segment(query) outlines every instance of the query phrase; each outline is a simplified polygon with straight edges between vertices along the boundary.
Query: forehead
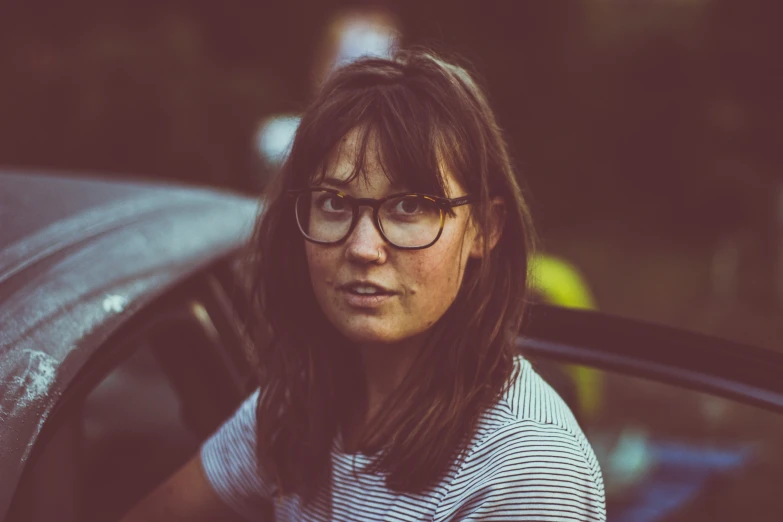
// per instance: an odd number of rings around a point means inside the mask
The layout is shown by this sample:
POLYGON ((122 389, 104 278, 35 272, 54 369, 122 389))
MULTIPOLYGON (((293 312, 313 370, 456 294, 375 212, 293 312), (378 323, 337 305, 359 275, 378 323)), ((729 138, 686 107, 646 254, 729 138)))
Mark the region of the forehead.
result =
POLYGON ((357 126, 342 137, 328 155, 312 182, 318 185, 326 185, 345 190, 384 192, 384 193, 410 191, 449 197, 459 192, 459 183, 445 162, 438 159, 441 155, 431 150, 432 155, 437 157, 435 166, 427 165, 426 158, 410 158, 406 161, 388 161, 384 159, 392 155, 384 147, 377 131, 357 126))
POLYGON ((378 175, 387 179, 389 184, 399 184, 387 169, 383 160, 379 141, 376 133, 362 128, 354 128, 341 138, 328 155, 324 169, 326 177, 346 184, 350 184, 360 181, 368 182, 377 181, 378 175))

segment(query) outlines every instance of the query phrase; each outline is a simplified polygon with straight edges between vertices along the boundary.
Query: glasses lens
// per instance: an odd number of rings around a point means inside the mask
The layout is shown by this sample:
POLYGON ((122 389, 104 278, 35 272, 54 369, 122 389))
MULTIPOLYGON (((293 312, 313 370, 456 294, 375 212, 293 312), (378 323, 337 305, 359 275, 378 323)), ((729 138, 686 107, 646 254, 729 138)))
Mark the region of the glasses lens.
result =
POLYGON ((301 231, 306 237, 315 241, 328 243, 341 241, 348 234, 353 216, 353 209, 346 199, 336 194, 325 191, 312 191, 298 197, 295 205, 297 222, 301 231))
POLYGON ((392 243, 401 247, 420 247, 430 245, 437 237, 441 228, 441 210, 435 201, 423 196, 413 195, 395 198, 388 200, 381 206, 379 216, 381 227, 386 238, 392 243))

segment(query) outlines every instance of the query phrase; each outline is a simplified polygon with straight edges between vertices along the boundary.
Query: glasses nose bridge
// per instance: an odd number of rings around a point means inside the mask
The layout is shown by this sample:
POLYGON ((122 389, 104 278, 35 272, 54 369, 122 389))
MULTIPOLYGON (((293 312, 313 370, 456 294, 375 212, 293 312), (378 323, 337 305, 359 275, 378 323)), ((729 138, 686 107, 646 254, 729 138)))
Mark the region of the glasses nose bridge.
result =
POLYGON ((352 202, 356 209, 357 214, 361 207, 370 207, 373 211, 374 214, 377 214, 384 200, 375 199, 369 198, 353 198, 352 202))
POLYGON ((357 227, 362 216, 361 207, 369 207, 371 210, 370 219, 376 231, 385 242, 387 240, 379 222, 380 216, 379 217, 380 208, 383 203, 383 200, 368 198, 353 198, 351 202, 354 208, 354 223, 349 234, 352 235, 357 227))

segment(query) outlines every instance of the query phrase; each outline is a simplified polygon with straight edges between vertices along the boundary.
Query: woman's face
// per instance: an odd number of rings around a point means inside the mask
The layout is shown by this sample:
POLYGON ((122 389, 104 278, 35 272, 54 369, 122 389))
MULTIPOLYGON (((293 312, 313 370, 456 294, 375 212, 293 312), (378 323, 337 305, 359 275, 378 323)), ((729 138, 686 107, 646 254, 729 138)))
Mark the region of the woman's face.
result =
MULTIPOLYGON (((373 223, 372 208, 361 207, 358 222, 348 238, 341 244, 334 246, 320 245, 305 241, 306 255, 315 296, 326 316, 337 329, 351 341, 362 344, 384 344, 404 341, 424 332, 440 319, 455 299, 463 278, 465 265, 471 255, 478 256, 481 250, 469 218, 469 206, 454 207, 455 216, 446 216, 443 233, 434 245, 420 250, 400 250, 386 243, 373 223), (380 294, 368 296, 359 286, 379 287, 380 294)), ((368 145, 365 166, 366 177, 357 175, 350 183, 345 183, 354 169, 354 161, 361 134, 355 129, 347 135, 329 160, 322 186, 338 189, 354 197, 379 199, 391 194, 406 191, 408 187, 393 186, 383 172, 373 142, 368 145)), ((446 179, 449 197, 462 197, 466 193, 457 183, 451 174, 447 172, 446 179)))

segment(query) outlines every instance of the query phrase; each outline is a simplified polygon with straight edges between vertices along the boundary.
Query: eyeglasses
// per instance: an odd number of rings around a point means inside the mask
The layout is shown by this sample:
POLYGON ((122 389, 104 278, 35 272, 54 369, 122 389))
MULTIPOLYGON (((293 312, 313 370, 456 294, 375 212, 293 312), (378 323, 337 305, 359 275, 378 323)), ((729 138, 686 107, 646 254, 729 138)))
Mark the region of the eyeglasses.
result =
POLYGON ((472 203, 474 198, 469 195, 451 199, 415 193, 406 193, 394 194, 381 199, 355 198, 337 190, 326 188, 312 188, 308 189, 289 191, 289 195, 296 198, 295 211, 298 226, 305 239, 314 243, 329 245, 335 245, 344 241, 351 233, 355 227, 359 216, 359 206, 370 206, 373 210, 373 221, 377 229, 386 242, 397 248, 410 250, 427 248, 433 245, 442 234, 446 214, 453 215, 452 208, 472 203))

